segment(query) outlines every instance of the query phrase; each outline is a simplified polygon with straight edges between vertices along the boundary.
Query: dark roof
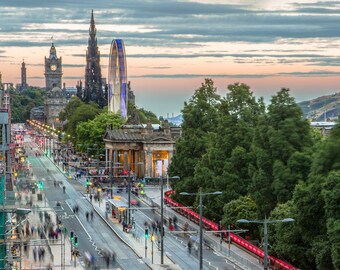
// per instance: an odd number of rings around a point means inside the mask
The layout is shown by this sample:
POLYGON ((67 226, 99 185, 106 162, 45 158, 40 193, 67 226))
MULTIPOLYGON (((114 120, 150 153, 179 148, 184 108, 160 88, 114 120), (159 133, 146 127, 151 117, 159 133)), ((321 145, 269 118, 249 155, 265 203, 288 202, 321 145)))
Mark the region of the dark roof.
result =
POLYGON ((143 139, 142 135, 138 133, 134 133, 127 131, 126 131, 123 129, 114 129, 112 130, 107 130, 107 136, 105 136, 106 138, 110 140, 123 141, 142 141, 143 139))

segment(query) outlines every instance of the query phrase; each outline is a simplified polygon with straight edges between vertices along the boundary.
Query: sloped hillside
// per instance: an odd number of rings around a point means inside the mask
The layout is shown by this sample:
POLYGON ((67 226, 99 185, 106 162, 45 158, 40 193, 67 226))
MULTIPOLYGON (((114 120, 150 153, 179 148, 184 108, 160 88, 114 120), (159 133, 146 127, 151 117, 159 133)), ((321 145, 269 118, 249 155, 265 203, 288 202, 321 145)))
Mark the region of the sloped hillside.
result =
POLYGON ((305 116, 309 119, 315 121, 336 120, 340 114, 340 92, 332 95, 322 96, 308 101, 300 102, 299 105, 301 108, 305 116))

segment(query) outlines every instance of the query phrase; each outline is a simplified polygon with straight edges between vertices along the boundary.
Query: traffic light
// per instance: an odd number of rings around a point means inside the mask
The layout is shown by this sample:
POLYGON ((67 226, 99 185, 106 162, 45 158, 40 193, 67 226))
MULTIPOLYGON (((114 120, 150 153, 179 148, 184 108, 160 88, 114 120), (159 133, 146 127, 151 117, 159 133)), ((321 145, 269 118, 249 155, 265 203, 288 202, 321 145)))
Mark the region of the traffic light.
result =
POLYGON ((44 186, 43 182, 41 180, 40 182, 39 180, 38 185, 39 190, 43 190, 44 186))
POLYGON ((77 247, 78 247, 78 239, 76 235, 74 238, 74 246, 77 247))
POLYGON ((72 230, 70 233, 70 240, 73 241, 74 237, 74 232, 72 230))
POLYGON ((89 185, 89 180, 87 178, 86 183, 86 187, 90 186, 89 185))
POLYGON ((149 237, 149 233, 148 228, 145 228, 145 238, 148 238, 149 237))

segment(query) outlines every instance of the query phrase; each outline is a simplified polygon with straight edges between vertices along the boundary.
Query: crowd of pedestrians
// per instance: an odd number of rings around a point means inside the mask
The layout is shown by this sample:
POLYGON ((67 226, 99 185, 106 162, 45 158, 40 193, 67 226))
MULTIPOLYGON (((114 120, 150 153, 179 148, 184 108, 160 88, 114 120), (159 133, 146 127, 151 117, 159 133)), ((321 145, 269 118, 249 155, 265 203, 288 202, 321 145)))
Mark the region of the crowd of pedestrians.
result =
MULTIPOLYGON (((29 191, 30 190, 29 186, 24 186, 19 189, 23 195, 17 197, 20 205, 24 204, 24 206, 31 207, 35 210, 37 216, 37 220, 33 219, 32 225, 28 219, 21 225, 23 226, 18 226, 14 233, 20 234, 22 240, 23 238, 22 249, 23 253, 26 258, 30 260, 30 263, 34 262, 36 265, 36 267, 40 267, 45 264, 47 269, 51 269, 51 260, 53 256, 50 252, 48 257, 47 255, 47 247, 43 240, 47 238, 52 241, 57 240, 59 235, 60 235, 61 231, 58 225, 52 222, 51 214, 46 211, 42 211, 39 207, 33 205, 33 200, 32 196, 29 191)), ((19 250, 21 246, 14 244, 11 248, 13 255, 20 254, 19 250)))

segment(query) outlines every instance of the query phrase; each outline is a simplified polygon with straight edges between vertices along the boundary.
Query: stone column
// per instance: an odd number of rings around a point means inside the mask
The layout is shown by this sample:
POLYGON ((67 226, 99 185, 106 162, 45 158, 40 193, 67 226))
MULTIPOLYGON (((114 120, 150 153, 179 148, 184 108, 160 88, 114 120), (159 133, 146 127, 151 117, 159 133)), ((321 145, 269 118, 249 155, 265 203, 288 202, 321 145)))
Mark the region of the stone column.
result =
MULTIPOLYGON (((173 157, 173 150, 168 150, 168 166, 170 165, 172 157, 173 157)), ((167 167, 167 171, 168 171, 168 167, 167 167)), ((166 171, 167 175, 168 175, 168 172, 167 173, 166 171)))
POLYGON ((124 169, 126 170, 130 169, 128 167, 128 151, 125 150, 124 153, 124 169))
POLYGON ((111 149, 105 148, 105 166, 106 170, 110 168, 111 154, 110 156, 111 149))
POLYGON ((134 154, 135 155, 134 158, 135 168, 135 172, 134 172, 137 177, 139 174, 140 169, 139 158, 139 151, 136 151, 135 149, 134 154))
POLYGON ((119 164, 117 164, 118 162, 118 152, 119 151, 115 150, 113 152, 113 165, 112 163, 113 169, 113 173, 114 177, 116 175, 118 170, 117 167, 119 164))
POLYGON ((150 149, 148 149, 148 169, 147 167, 149 177, 153 177, 152 172, 153 165, 152 160, 153 159, 152 156, 153 156, 152 154, 152 150, 150 149))
POLYGON ((141 177, 145 178, 143 177, 145 177, 146 165, 147 164, 146 159, 145 150, 141 150, 143 151, 140 151, 140 159, 142 163, 141 166, 141 177))

